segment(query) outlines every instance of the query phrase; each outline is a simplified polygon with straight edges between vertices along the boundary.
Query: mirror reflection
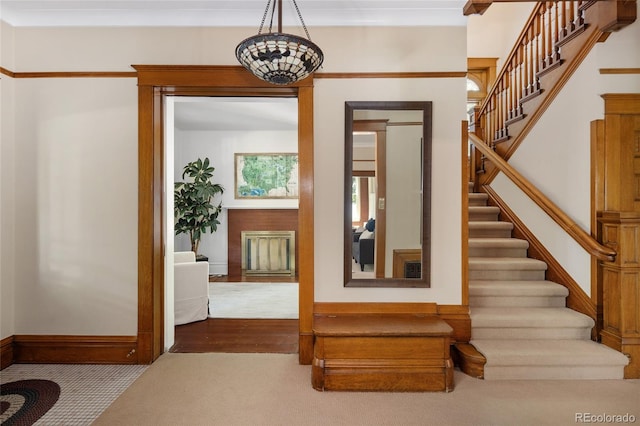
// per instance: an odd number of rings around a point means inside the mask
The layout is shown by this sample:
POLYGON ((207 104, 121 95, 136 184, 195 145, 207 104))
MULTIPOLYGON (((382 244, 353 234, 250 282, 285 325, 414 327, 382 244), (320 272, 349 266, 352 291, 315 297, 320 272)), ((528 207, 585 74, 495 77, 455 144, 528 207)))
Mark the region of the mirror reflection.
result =
POLYGON ((345 109, 345 250, 344 272, 345 286, 356 287, 429 287, 430 186, 431 136, 431 102, 346 102, 345 109))

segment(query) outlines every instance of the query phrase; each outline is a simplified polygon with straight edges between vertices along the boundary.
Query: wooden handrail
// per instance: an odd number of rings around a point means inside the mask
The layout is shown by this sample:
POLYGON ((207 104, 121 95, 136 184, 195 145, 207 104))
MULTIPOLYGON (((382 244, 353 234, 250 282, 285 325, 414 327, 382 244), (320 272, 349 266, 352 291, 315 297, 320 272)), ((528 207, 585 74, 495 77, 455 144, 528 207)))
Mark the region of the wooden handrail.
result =
POLYGON ((604 260, 614 262, 617 254, 615 250, 601 244, 585 231, 557 206, 543 194, 531 183, 484 143, 484 141, 477 136, 470 133, 468 136, 470 140, 478 150, 502 172, 521 190, 544 211, 582 247, 591 255, 600 260, 604 260))

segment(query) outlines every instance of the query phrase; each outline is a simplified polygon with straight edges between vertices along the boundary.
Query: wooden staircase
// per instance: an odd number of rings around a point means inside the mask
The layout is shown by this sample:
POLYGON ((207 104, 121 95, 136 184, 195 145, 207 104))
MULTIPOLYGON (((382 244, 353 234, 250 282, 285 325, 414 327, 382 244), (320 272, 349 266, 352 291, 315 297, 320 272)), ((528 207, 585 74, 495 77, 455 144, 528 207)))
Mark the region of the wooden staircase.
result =
MULTIPOLYGON (((567 290, 573 286, 559 279, 558 284, 547 277, 557 275, 555 267, 548 271, 546 262, 528 257, 529 242, 512 237, 513 225, 509 222, 500 221, 500 208, 487 205, 488 194, 473 193, 474 185, 469 185, 469 302, 471 322, 471 339, 469 343, 458 342, 455 347, 456 362, 466 374, 487 379, 584 379, 623 378, 629 359, 619 352, 592 340, 597 335, 591 307, 580 312, 567 308, 567 298, 575 309, 575 299, 586 298, 587 304, 592 303, 588 296, 567 290)), ((503 172, 531 199, 596 259, 611 262, 617 253, 594 240, 510 166, 507 162, 594 46, 607 38, 609 33, 636 21, 636 1, 620 2, 563 1, 538 3, 521 33, 484 102, 477 108, 472 128, 469 179, 475 183, 475 190, 484 187, 490 192, 489 185, 499 172, 503 172)), ((534 251, 540 249, 532 239, 534 251)), ((554 259, 545 258, 551 265, 554 259)))
POLYGON ((472 338, 469 344, 461 343, 456 345, 459 363, 463 371, 470 375, 487 379, 622 379, 628 359, 620 353, 591 340, 591 331, 595 324, 592 318, 566 307, 566 298, 569 293, 565 286, 545 279, 547 263, 527 257, 528 241, 510 237, 514 225, 499 220, 500 214, 499 208, 487 205, 488 194, 469 193, 469 300, 472 338))

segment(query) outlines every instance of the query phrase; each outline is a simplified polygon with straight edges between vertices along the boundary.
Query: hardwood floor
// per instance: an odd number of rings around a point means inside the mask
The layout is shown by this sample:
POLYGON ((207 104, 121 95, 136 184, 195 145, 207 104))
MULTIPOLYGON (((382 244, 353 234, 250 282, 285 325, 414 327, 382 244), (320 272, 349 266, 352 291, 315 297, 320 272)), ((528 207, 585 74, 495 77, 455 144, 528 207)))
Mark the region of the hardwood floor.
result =
MULTIPOLYGON (((209 318, 203 321, 181 325, 175 327, 175 343, 169 352, 180 353, 226 352, 231 353, 298 353, 299 323, 297 319, 229 319, 209 318)), ((273 277, 252 277, 248 280, 244 277, 210 276, 210 282, 238 282, 242 281, 265 282, 273 281, 273 277)), ((278 277, 279 282, 291 281, 296 282, 297 278, 278 277)))
POLYGON ((175 343, 169 352, 186 353, 218 352, 239 353, 298 353, 298 319, 219 319, 209 318, 205 320, 175 327, 175 343))

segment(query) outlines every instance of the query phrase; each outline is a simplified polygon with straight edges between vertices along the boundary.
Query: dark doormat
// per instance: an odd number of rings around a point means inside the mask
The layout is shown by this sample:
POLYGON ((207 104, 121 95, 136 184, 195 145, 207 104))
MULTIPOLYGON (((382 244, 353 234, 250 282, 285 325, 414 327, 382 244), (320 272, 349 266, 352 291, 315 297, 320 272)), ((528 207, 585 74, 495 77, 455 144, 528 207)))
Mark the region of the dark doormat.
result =
POLYGON ((47 380, 21 380, 0 385, 0 422, 3 426, 16 425, 32 425, 48 411, 58 400, 60 393, 60 387, 57 383, 47 380))

